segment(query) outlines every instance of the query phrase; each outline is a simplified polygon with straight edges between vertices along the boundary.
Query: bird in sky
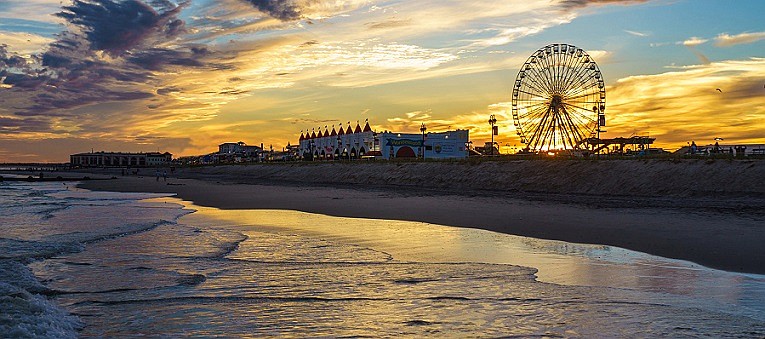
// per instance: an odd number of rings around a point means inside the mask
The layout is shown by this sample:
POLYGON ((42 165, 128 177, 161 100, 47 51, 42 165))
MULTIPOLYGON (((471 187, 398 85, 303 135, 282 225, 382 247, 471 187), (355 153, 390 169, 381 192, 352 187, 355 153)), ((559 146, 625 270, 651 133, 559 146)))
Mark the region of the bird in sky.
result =
POLYGON ((721 94, 722 92, 723 91, 719 88, 715 89, 720 92, 721 94))

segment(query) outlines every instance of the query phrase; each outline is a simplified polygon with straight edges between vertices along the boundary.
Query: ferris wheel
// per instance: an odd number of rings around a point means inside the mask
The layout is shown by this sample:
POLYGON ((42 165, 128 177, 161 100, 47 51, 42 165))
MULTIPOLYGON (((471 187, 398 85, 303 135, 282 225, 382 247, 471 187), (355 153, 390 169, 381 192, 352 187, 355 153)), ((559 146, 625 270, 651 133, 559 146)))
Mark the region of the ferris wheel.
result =
POLYGON ((601 72, 593 59, 583 49, 567 44, 552 44, 535 51, 522 66, 517 76, 512 93, 512 111, 515 128, 527 152, 581 149, 587 148, 589 142, 606 122, 604 114, 606 94, 601 72))

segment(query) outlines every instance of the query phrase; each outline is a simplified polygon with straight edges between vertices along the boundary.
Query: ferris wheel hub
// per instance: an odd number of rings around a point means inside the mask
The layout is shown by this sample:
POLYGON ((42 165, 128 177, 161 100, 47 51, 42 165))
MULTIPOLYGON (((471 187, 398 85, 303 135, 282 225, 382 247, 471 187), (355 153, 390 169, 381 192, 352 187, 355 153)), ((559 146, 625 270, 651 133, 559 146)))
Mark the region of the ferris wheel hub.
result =
POLYGON ((554 94, 552 97, 552 99, 550 105, 553 108, 558 108, 562 105, 563 101, 563 97, 562 96, 558 94, 554 94))

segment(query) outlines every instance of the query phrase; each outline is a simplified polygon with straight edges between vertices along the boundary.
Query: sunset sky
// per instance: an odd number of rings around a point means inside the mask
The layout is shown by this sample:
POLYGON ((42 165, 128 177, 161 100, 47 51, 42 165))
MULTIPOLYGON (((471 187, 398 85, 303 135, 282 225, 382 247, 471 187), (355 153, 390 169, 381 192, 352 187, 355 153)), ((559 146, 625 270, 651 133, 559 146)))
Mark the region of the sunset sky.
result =
POLYGON ((499 143, 522 147, 514 129, 510 110, 511 90, 519 68, 532 52, 550 43, 569 43, 584 49, 594 57, 607 81, 607 137, 647 135, 657 138, 657 147, 677 148, 694 139, 699 144, 711 144, 716 136, 728 143, 765 143, 765 2, 760 0, 523 0, 411 0, 407 1, 341 0, 84 0, 0 0, 0 162, 67 161, 70 153, 91 151, 170 151, 177 156, 210 153, 222 142, 237 141, 281 147, 296 142, 301 130, 368 120, 374 129, 417 132, 422 121, 433 131, 468 127, 475 145, 489 139, 488 116, 495 113, 499 122, 499 143))

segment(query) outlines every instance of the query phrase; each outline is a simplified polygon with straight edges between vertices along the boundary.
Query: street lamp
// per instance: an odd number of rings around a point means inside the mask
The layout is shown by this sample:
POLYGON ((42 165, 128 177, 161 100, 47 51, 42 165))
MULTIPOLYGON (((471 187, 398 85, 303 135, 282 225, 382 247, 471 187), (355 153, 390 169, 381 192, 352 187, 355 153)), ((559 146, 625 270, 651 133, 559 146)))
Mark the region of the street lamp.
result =
MULTIPOLYGON (((601 124, 600 117, 600 113, 597 105, 593 105, 593 111, 598 118, 596 132, 597 130, 597 144, 592 147, 598 148, 600 145, 601 139, 600 141, 601 124)), ((599 158, 600 153, 600 149, 598 149, 597 154, 597 158, 599 158)))
POLYGON ((489 119, 488 122, 490 124, 491 128, 491 155, 495 155, 493 154, 494 142, 494 137, 497 133, 496 132, 495 127, 497 120, 494 114, 492 114, 489 119))
POLYGON ((422 142, 421 147, 422 153, 422 158, 424 161, 425 157, 425 133, 427 129, 423 121, 421 124, 420 130, 422 134, 422 142))

